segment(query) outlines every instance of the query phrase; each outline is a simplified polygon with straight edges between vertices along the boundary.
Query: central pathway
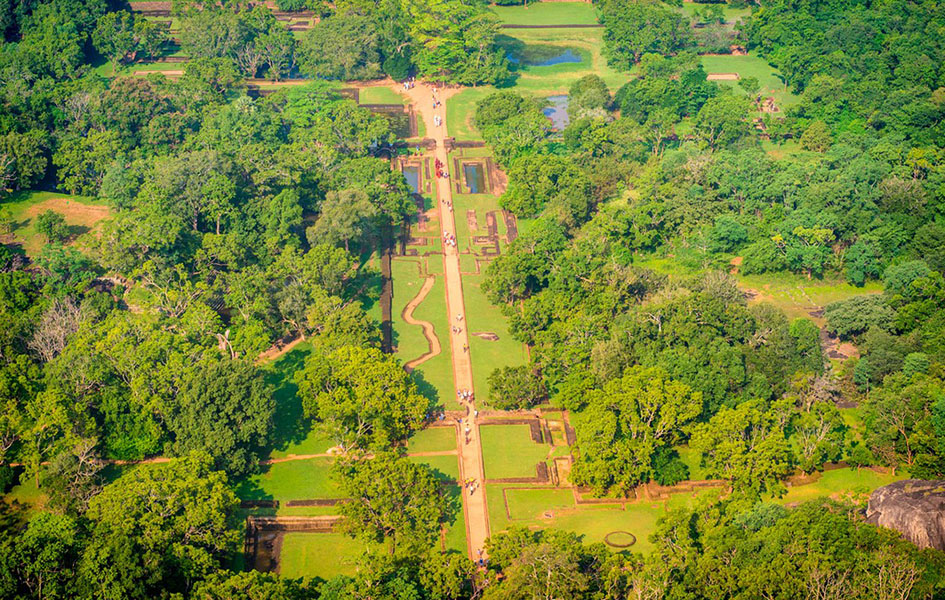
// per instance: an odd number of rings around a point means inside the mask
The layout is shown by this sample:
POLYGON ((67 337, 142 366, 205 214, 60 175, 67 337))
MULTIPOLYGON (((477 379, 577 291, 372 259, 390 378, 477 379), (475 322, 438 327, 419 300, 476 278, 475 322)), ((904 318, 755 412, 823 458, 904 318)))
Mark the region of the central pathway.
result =
MULTIPOLYGON (((461 479, 475 479, 477 484, 471 493, 468 486, 463 485, 463 501, 467 532, 467 540, 470 559, 477 560, 489 534, 489 526, 485 490, 479 427, 473 418, 474 406, 469 402, 469 415, 458 428, 458 441, 461 479), (468 437, 465 431, 468 425, 469 429, 468 437)), ((454 386, 457 392, 464 390, 474 392, 471 363, 468 348, 468 335, 458 248, 443 243, 445 289, 448 314, 451 330, 450 339, 452 354, 454 386), (460 328, 457 333, 452 327, 460 328)), ((426 127, 427 137, 436 140, 435 156, 448 171, 448 155, 445 148, 446 128, 445 102, 451 91, 438 89, 436 97, 443 103, 434 110, 432 86, 419 84, 409 91, 397 90, 409 97, 418 115, 423 118, 426 127), (436 126, 434 116, 442 118, 442 125, 436 126)), ((451 179, 437 178, 436 186, 442 236, 447 233, 455 239, 456 231, 453 211, 449 208, 452 204, 451 179)))

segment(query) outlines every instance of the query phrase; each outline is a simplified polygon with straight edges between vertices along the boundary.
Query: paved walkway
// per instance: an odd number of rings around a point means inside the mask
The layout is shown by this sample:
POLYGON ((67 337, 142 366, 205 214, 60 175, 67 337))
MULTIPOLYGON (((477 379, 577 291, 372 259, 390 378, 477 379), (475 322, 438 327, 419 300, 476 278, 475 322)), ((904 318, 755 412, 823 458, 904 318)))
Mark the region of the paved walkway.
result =
MULTIPOLYGON (((489 534, 488 513, 483 483, 484 477, 479 427, 472 419, 473 403, 467 403, 469 415, 458 428, 461 479, 474 479, 477 483, 472 492, 465 485, 463 491, 463 502, 467 528, 467 539, 469 555, 472 560, 479 558, 479 551, 484 549, 485 541, 489 534), (464 432, 468 426, 469 433, 464 432)), ((460 269, 459 253, 456 247, 443 244, 444 275, 448 316, 451 327, 450 340, 452 354, 454 386, 457 392, 463 390, 474 392, 471 363, 468 348, 468 335, 460 269)), ((436 140, 435 157, 448 169, 449 158, 444 145, 446 135, 446 115, 445 104, 452 91, 437 89, 437 97, 442 104, 437 108, 433 107, 433 86, 418 84, 405 93, 401 86, 395 86, 395 90, 409 97, 417 114, 424 119, 427 137, 436 140), (442 119, 442 125, 436 127, 434 119, 435 114, 442 119)), ((451 235, 455 240, 456 230, 452 205, 451 179, 438 178, 436 184, 438 204, 442 234, 451 235)))

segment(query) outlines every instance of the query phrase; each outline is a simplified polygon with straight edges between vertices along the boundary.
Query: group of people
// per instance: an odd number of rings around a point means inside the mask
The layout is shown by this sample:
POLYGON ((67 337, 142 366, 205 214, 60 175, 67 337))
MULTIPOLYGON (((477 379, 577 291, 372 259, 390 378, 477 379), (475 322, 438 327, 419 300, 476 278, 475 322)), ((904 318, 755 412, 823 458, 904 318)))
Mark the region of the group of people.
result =
POLYGON ((453 206, 451 201, 447 201, 446 199, 441 199, 441 203, 445 205, 446 205, 450 212, 454 211, 453 210, 453 206))
MULTIPOLYGON (((447 169, 445 169, 445 165, 437 158, 435 161, 435 166, 436 176, 442 178, 449 178, 449 174, 447 169)), ((449 208, 452 208, 451 204, 449 208)))
POLYGON ((438 409, 436 410, 431 410, 427 412, 426 419, 429 422, 438 421, 442 421, 446 418, 445 411, 438 409))
POLYGON ((454 325, 451 328, 453 334, 458 334, 462 332, 462 328, 459 327, 454 325))
MULTIPOLYGON (((435 111, 443 104, 436 98, 437 88, 433 87, 432 104, 435 111)), ((434 120, 434 124, 437 128, 443 125, 443 119, 439 114, 435 114, 433 118, 434 120)))
POLYGON ((404 91, 406 91, 415 87, 415 79, 414 77, 410 77, 402 82, 403 87, 404 91))
POLYGON ((457 398, 460 403, 467 402, 474 402, 474 395, 472 391, 468 390, 457 390, 457 398))
POLYGON ((449 246, 456 247, 456 239, 454 235, 446 231, 444 231, 443 239, 445 244, 449 246))
POLYGON ((464 486, 471 496, 475 491, 479 486, 479 481, 474 478, 468 478, 464 480, 464 486))

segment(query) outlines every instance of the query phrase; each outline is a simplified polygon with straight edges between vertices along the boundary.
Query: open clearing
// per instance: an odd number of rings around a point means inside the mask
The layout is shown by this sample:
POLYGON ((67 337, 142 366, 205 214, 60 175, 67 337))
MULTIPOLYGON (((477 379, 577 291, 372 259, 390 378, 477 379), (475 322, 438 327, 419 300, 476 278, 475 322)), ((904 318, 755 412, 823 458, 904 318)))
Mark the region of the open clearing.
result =
POLYGON ((27 191, 12 194, 6 201, 0 202, 0 209, 7 210, 11 221, 11 233, 4 237, 9 237, 8 243, 20 243, 27 255, 34 257, 38 255, 45 244, 45 239, 35 229, 36 217, 49 209, 63 215, 71 237, 70 244, 75 244, 81 247, 82 243, 79 237, 95 230, 97 224, 108 218, 110 211, 109 207, 99 204, 95 204, 91 198, 51 192, 27 191))

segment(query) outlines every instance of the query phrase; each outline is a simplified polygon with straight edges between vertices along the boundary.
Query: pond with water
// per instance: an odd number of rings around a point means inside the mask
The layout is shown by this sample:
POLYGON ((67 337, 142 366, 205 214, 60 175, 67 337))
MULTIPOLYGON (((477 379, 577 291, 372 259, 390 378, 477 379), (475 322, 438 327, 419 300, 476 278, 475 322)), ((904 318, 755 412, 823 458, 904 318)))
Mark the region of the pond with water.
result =
POLYGON ((465 163, 463 166, 463 173, 466 186, 470 189, 470 193, 476 194, 479 193, 486 193, 485 181, 483 165, 478 163, 465 163))
POLYGON ((545 98, 550 105, 543 109, 544 115, 549 118, 554 128, 558 130, 562 130, 567 127, 569 120, 567 109, 569 100, 567 95, 558 95, 545 98))
POLYGON ((403 168, 403 174, 409 186, 410 186, 414 193, 420 193, 419 183, 420 181, 419 166, 413 165, 405 165, 403 168))
POLYGON ((526 66, 539 67, 550 66, 567 63, 580 63, 584 60, 580 53, 574 49, 565 47, 541 45, 527 45, 521 48, 517 48, 510 52, 507 57, 511 63, 526 66))

